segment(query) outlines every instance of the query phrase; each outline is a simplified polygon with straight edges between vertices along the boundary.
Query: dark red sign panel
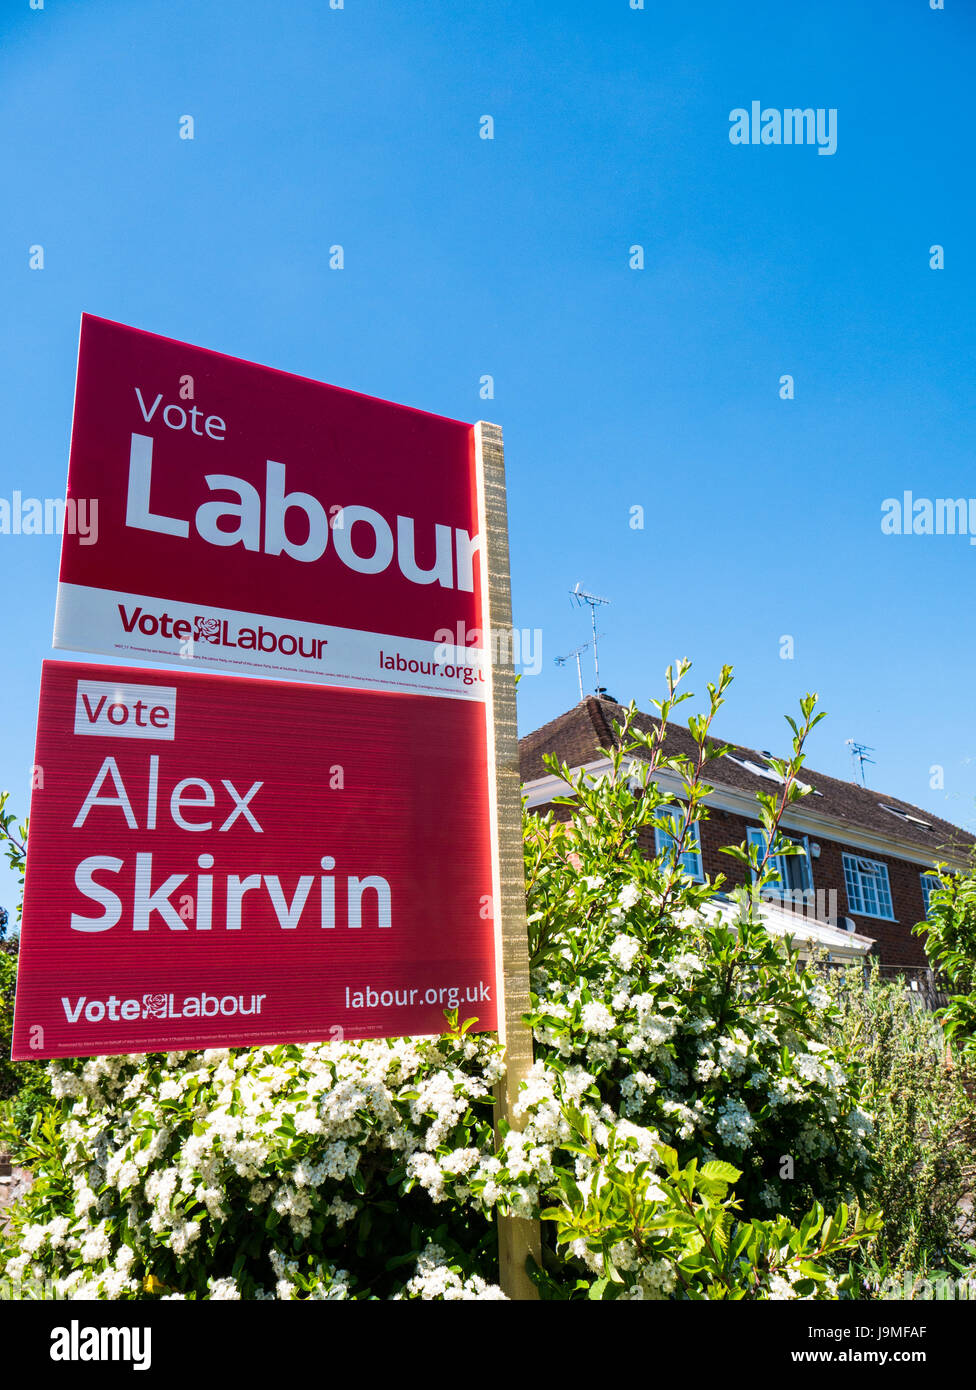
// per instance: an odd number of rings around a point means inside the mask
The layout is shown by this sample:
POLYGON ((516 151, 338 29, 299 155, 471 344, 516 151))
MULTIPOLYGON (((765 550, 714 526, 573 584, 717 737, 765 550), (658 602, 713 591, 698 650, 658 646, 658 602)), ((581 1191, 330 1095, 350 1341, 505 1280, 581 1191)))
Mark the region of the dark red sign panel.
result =
POLYGON ((44 781, 33 797, 13 1054, 17 1059, 438 1032, 450 1006, 492 1030, 496 1017, 484 704, 468 701, 169 671, 45 662, 43 670, 36 757, 44 781))
POLYGON ((189 659, 228 673, 378 690, 409 690, 461 699, 484 699, 479 613, 480 565, 473 431, 470 425, 385 402, 86 315, 82 324, 67 495, 92 523, 84 531, 65 526, 54 642, 55 647, 185 665, 189 659))

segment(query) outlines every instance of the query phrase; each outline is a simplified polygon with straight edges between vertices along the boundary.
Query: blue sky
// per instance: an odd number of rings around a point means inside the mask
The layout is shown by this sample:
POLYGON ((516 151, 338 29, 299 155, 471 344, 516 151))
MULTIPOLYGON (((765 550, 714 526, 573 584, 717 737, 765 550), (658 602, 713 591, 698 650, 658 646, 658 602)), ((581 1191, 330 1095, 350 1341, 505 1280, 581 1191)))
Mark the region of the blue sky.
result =
MULTIPOLYGON (((86 312, 459 419, 493 418, 506 430, 516 626, 542 630, 543 670, 520 683, 520 729, 533 729, 577 700, 575 667, 552 662, 590 635, 567 593, 578 582, 613 601, 601 615, 603 682, 618 699, 660 697, 664 666, 681 654, 694 659, 698 690, 728 661, 738 674, 717 732, 749 745, 782 751, 785 713, 811 688, 830 712, 809 746, 812 767, 849 777, 848 737, 874 745, 873 785, 965 825, 976 823, 976 737, 970 611, 976 552, 965 537, 881 535, 882 499, 973 495, 973 204, 969 99, 976 20, 963 0, 886 0, 885 5, 677 4, 454 3, 302 0, 85 0, 5 1, 0 18, 0 164, 5 210, 0 229, 1 496, 64 494, 79 314, 86 312), (837 148, 731 145, 729 112, 756 99, 769 108, 837 108, 837 148), (929 269, 929 246, 945 246, 945 270, 929 269), (27 268, 32 244, 44 245, 44 270, 27 268), (779 399, 780 376, 795 377, 795 400, 779 399), (329 269, 331 244, 344 245, 345 269, 329 269), (181 115, 194 116, 195 139, 178 139, 181 115), (495 399, 478 398, 482 375, 494 376, 495 399), (478 138, 482 115, 494 117, 495 139, 478 138), (633 244, 644 246, 645 269, 628 266, 633 244), (931 765, 944 766, 944 789, 930 787, 931 765), (794 638, 794 659, 779 657, 784 634, 794 638), (644 507, 644 529, 631 528, 631 507, 644 507)), ((4 664, 0 780, 26 806, 40 664, 50 651, 59 539, 0 535, 4 664)), ((0 902, 13 907, 13 879, 0 869, 0 902)))

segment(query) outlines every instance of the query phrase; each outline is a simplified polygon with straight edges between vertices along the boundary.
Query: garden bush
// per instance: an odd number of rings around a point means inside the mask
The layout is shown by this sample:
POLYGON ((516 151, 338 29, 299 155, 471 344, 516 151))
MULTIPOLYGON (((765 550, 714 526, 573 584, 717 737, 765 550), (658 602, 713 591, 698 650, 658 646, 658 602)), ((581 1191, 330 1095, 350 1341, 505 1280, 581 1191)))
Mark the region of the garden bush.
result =
MULTIPOLYGON (((42 1105, 51 1100, 47 1065, 39 1062, 11 1062, 14 996, 16 981, 19 937, 8 935, 10 917, 5 909, 0 909, 0 1105, 4 1110, 7 1125, 18 1135, 29 1132, 34 1116, 42 1105)), ((9 793, 3 791, 0 795, 0 838, 12 870, 18 875, 22 895, 28 822, 19 823, 13 811, 8 809, 9 793)), ((16 916, 19 922, 23 902, 18 900, 16 916)))
POLYGON ((884 1211, 884 1224, 871 1256, 885 1277, 949 1267, 952 1261, 966 1259, 968 1242, 975 1236, 971 1214, 967 1223, 963 1201, 976 1185, 972 1095, 976 1089, 976 1069, 950 1057, 939 1022, 916 1001, 902 979, 884 981, 874 961, 866 985, 862 969, 852 967, 838 983, 836 997, 842 1013, 839 1025, 847 1053, 847 1069, 874 1116, 873 1152, 875 1160, 873 1196, 884 1211))
POLYGON ((930 894, 927 918, 914 929, 922 938, 931 966, 940 973, 947 986, 950 998, 938 1016, 951 1045, 961 1055, 976 1062, 976 859, 966 873, 954 874, 943 864, 937 865, 938 885, 930 894))
POLYGON ((29 1133, 34 1116, 43 1105, 51 1101, 48 1067, 45 1063, 28 1061, 14 1062, 10 1060, 13 1022, 13 1007, 17 968, 17 937, 10 940, 0 940, 0 1106, 4 1107, 8 1124, 12 1125, 16 1133, 23 1136, 29 1133))

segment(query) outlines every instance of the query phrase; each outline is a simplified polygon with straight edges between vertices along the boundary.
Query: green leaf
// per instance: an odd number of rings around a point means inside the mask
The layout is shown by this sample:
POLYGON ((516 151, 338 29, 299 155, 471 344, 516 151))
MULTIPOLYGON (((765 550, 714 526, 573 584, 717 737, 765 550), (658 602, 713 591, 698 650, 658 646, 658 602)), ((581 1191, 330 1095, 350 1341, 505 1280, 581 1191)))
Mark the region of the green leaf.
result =
POLYGON ((742 1175, 740 1171, 727 1162, 720 1160, 710 1160, 701 1169, 701 1175, 710 1179, 718 1179, 732 1185, 739 1180, 742 1175))

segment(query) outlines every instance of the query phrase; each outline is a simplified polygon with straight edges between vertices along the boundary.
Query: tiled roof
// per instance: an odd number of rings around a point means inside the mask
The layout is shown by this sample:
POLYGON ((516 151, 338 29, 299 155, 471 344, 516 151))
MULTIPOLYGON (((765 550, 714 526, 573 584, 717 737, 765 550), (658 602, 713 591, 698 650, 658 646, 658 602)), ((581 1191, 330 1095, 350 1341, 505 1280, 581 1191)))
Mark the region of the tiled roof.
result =
MULTIPOLYGON (((821 795, 808 795, 794 805, 805 813, 819 814, 843 824, 932 851, 935 859, 946 849, 966 856, 976 843, 976 837, 949 822, 872 787, 864 787, 813 771, 804 764, 800 778, 821 795)), ((521 778, 525 783, 549 775, 542 761, 543 754, 552 754, 573 767, 599 760, 602 750, 613 746, 613 722, 623 720, 624 706, 589 695, 574 708, 519 740, 521 778)), ((764 768, 769 760, 761 751, 733 745, 733 757, 726 756, 707 764, 706 779, 709 785, 729 787, 748 793, 775 791, 776 783, 741 765, 745 761, 764 768)), ((696 755, 696 746, 686 726, 670 723, 665 748, 667 756, 696 755)), ((640 712, 634 724, 645 732, 657 726, 658 719, 640 712)), ((732 743, 727 739, 711 743, 732 743)))

